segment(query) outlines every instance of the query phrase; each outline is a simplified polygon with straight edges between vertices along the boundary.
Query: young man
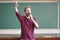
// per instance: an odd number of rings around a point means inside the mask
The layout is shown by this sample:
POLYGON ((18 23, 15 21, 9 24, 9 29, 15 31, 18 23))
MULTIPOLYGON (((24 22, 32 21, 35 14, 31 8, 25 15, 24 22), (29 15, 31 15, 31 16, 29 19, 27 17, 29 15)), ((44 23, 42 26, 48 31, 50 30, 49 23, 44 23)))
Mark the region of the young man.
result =
POLYGON ((27 16, 22 16, 20 12, 19 14, 18 8, 17 10, 18 5, 17 1, 15 4, 15 8, 16 16, 18 17, 19 21, 21 24, 21 40, 35 40, 34 35, 34 27, 38 28, 39 27, 37 22, 36 21, 35 17, 34 19, 31 13, 31 8, 29 6, 24 9, 24 11, 26 15, 27 16))

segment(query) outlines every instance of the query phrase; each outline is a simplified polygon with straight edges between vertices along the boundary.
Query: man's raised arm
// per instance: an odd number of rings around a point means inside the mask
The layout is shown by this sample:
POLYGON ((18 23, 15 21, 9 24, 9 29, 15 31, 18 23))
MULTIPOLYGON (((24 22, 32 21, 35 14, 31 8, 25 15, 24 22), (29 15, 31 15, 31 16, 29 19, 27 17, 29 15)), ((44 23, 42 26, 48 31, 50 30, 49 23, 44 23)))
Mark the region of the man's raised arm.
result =
POLYGON ((15 5, 15 12, 18 12, 18 7, 17 9, 18 5, 18 2, 16 2, 15 5))
POLYGON ((18 10, 18 2, 16 2, 14 8, 16 13, 16 17, 17 16, 19 20, 22 20, 22 16, 20 12, 18 10))

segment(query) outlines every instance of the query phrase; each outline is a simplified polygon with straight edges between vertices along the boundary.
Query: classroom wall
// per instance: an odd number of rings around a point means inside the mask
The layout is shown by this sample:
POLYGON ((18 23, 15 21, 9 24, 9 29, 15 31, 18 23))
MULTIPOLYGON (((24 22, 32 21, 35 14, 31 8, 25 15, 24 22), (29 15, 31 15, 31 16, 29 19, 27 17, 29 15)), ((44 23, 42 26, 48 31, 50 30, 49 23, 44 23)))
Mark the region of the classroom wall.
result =
MULTIPOLYGON (((60 1, 58 0, 17 0, 20 1, 60 1)), ((14 0, 0 0, 1 1, 16 1, 14 0)))
MULTIPOLYGON (((57 29, 57 13, 58 15, 57 10, 57 3, 19 3, 19 8, 18 6, 19 12, 21 12, 22 15, 25 15, 23 9, 24 11, 24 9, 27 5, 31 6, 32 10, 32 15, 36 18, 39 25, 40 29, 57 29)), ((14 7, 14 3, 0 3, 0 29, 20 29, 21 27, 21 26, 15 14, 14 7)))
MULTIPOLYGON (((58 0, 17 0, 20 1, 60 1, 58 0)), ((14 0, 0 0, 1 1, 16 1, 14 0)))

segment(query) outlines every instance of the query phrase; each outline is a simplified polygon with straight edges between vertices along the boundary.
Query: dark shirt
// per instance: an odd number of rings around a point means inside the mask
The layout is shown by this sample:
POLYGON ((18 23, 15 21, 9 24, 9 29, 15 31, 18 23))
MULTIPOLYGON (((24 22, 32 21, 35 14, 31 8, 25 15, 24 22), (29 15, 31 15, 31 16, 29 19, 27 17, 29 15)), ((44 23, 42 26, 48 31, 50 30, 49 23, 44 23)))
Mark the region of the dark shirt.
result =
MULTIPOLYGON (((18 16, 19 21, 21 24, 21 39, 24 40, 35 40, 34 35, 34 28, 35 26, 32 20, 27 18, 26 16, 22 16, 21 13, 17 12, 16 13, 17 18, 18 16)), ((36 21, 36 19, 34 17, 33 19, 36 21)))

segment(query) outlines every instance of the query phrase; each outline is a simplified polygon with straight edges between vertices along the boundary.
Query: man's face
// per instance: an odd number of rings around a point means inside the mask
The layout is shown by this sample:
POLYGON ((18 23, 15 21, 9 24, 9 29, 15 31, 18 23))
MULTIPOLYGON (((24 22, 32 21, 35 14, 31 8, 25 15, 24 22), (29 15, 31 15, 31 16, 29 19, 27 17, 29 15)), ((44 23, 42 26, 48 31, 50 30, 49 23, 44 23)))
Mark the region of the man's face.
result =
POLYGON ((31 14, 31 8, 27 8, 25 12, 27 17, 28 16, 31 14))

